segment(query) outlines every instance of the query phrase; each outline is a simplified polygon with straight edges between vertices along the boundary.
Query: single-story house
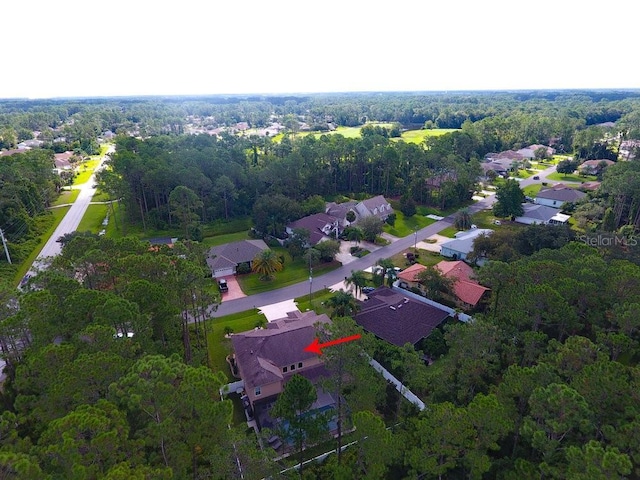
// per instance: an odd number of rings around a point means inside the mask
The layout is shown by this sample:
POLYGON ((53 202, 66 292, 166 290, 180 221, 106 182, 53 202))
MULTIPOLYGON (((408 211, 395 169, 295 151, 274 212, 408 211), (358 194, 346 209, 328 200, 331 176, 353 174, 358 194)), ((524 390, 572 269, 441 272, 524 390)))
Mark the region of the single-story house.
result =
POLYGON ((445 261, 443 260, 434 266, 442 273, 442 275, 455 281, 453 286, 454 292, 459 302, 465 307, 475 307, 484 295, 490 289, 481 285, 474 280, 475 275, 473 270, 469 265, 462 261, 445 261))
POLYGON ((483 171, 485 178, 490 170, 495 172, 498 175, 502 176, 506 176, 508 172, 510 166, 506 166, 503 162, 493 161, 485 162, 480 164, 483 171))
POLYGON ((315 323, 331 323, 327 314, 317 314, 313 311, 302 312, 296 311, 285 314, 286 317, 268 323, 266 328, 233 334, 230 337, 234 353, 234 360, 239 375, 244 383, 244 390, 254 408, 258 402, 269 402, 282 392, 286 383, 294 374, 298 373, 312 380, 321 377, 325 371, 321 355, 304 350, 316 337, 315 323))
POLYGON ((55 170, 59 173, 64 170, 70 170, 73 168, 71 164, 70 160, 73 155, 73 151, 66 151, 66 152, 54 154, 54 162, 55 170))
POLYGON ((587 175, 598 175, 602 169, 614 164, 615 162, 611 160, 601 159, 603 160, 588 160, 579 165, 576 169, 581 173, 587 175))
POLYGON ((304 229, 310 232, 309 245, 313 246, 325 239, 334 231, 336 236, 342 231, 338 218, 325 213, 318 213, 304 217, 291 223, 286 226, 286 231, 289 235, 293 234, 293 229, 304 229))
POLYGON ((571 216, 560 213, 560 209, 549 207, 545 205, 537 204, 525 203, 522 204, 524 211, 523 215, 515 218, 515 222, 528 225, 535 224, 565 224, 571 216))
POLYGON ((469 253, 473 252, 473 244, 476 238, 480 235, 489 235, 494 231, 490 229, 473 229, 466 232, 460 232, 457 234, 455 239, 445 242, 441 246, 441 255, 456 260, 466 260, 469 253))
POLYGON ((589 181, 581 184, 580 189, 584 191, 593 191, 597 190, 600 186, 602 182, 596 181, 589 181))
POLYGON ((544 205, 549 207, 560 208, 567 202, 575 202, 585 197, 586 194, 576 189, 570 188, 562 184, 557 184, 553 186, 539 191, 534 200, 536 204, 544 205))
POLYGON ((401 291, 382 286, 368 294, 368 300, 360 303, 361 307, 359 312, 354 316, 355 321, 367 331, 392 344, 401 347, 408 343, 414 345, 424 338, 428 337, 434 329, 450 316, 449 312, 438 308, 430 304, 405 295, 401 291))
POLYGON ((207 258, 207 264, 211 270, 213 278, 219 278, 230 275, 236 274, 236 269, 239 264, 244 263, 251 263, 257 254, 269 248, 264 241, 260 239, 253 239, 239 241, 213 247, 209 250, 207 258))
POLYGON ((551 147, 545 145, 537 144, 533 144, 519 150, 516 152, 528 159, 534 159, 536 150, 542 148, 546 149, 546 153, 549 158, 555 154, 555 149, 551 147))
POLYGON ((419 274, 427 269, 425 266, 417 263, 415 263, 397 274, 397 278, 400 282, 399 284, 401 288, 419 288, 418 277, 419 274))

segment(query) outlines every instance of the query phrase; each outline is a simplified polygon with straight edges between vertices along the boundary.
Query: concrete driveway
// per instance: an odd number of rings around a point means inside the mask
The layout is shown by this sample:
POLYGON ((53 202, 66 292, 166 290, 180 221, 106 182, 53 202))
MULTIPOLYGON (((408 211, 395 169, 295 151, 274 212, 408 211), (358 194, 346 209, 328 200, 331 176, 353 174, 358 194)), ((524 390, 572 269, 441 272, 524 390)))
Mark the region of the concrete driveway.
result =
POLYGON ((221 302, 242 298, 247 296, 242 290, 239 284, 235 275, 228 275, 230 276, 220 277, 226 279, 228 287, 228 292, 221 294, 221 302))

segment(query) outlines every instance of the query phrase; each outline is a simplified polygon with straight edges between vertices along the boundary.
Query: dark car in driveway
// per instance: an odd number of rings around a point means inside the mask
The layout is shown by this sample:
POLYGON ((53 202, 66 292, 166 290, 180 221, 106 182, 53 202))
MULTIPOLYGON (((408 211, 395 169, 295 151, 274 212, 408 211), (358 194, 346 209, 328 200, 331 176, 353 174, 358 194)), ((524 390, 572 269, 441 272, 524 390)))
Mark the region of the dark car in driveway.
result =
POLYGON ((228 285, 226 279, 220 279, 218 282, 219 289, 221 293, 229 292, 228 291, 228 285))

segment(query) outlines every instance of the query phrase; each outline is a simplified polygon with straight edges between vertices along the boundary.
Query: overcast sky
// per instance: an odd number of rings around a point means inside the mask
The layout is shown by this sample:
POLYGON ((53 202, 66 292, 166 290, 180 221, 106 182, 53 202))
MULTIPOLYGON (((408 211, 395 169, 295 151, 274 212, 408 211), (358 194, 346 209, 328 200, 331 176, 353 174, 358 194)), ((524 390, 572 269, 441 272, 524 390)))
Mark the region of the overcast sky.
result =
POLYGON ((629 0, 583 2, 576 0, 402 0, 323 0, 315 3, 302 0, 177 0, 115 0, 100 2, 88 0, 3 1, 0 34, 4 53, 0 71, 0 98, 90 96, 357 91, 470 90, 584 88, 640 88, 637 23, 640 4, 629 0))

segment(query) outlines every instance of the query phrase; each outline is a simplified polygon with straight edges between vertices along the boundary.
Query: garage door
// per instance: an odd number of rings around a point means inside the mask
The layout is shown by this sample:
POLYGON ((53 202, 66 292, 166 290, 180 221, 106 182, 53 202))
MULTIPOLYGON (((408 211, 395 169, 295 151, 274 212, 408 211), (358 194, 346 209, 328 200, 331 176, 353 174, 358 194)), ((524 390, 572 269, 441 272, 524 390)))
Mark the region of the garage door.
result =
POLYGON ((233 275, 234 273, 234 268, 232 267, 228 267, 230 268, 227 268, 215 270, 214 275, 215 278, 220 278, 226 276, 233 275))

